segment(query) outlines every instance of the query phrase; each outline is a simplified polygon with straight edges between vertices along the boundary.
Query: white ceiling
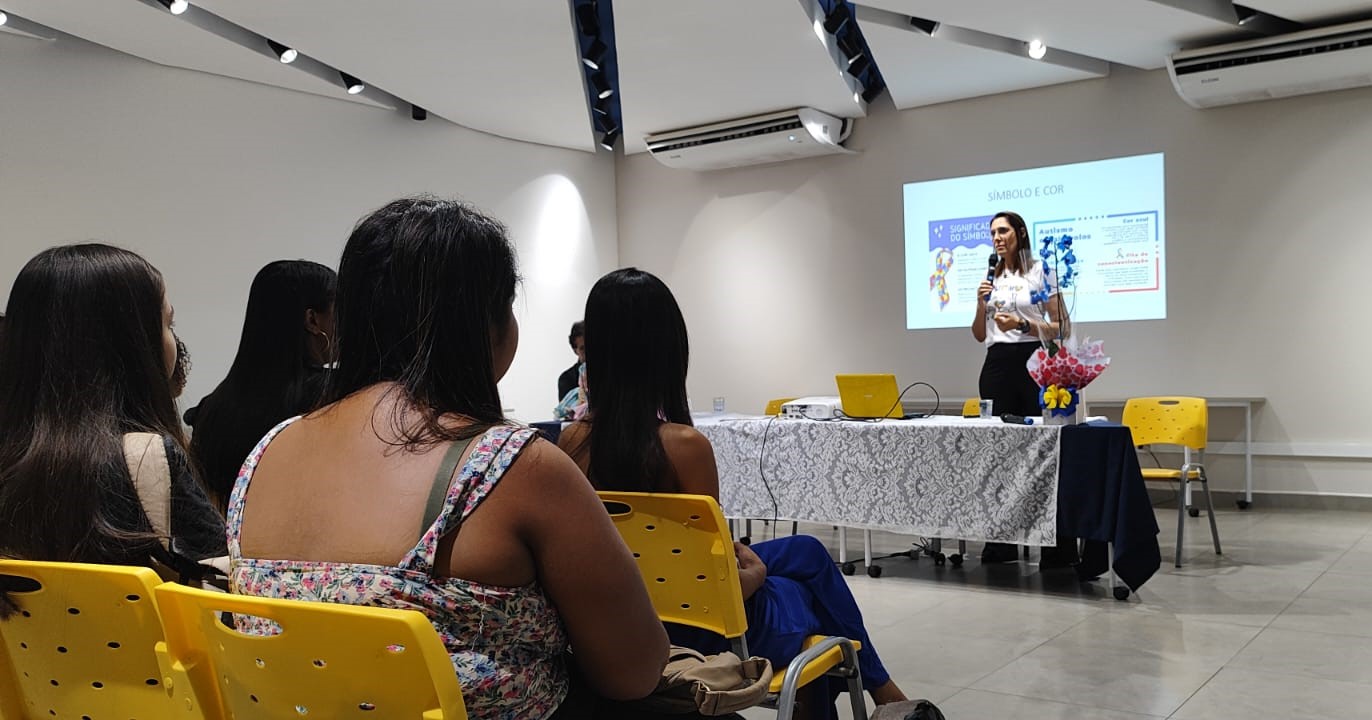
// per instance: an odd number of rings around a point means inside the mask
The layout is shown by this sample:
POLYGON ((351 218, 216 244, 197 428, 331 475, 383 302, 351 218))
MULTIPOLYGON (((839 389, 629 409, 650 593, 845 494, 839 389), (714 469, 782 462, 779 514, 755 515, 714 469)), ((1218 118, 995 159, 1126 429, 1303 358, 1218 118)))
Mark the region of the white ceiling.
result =
POLYGON ((1261 11, 1300 22, 1316 22, 1327 19, 1354 16, 1366 16, 1372 13, 1372 5, 1365 0, 1244 0, 1243 4, 1261 11))
POLYGON ((568 0, 391 0, 191 0, 223 17, 273 38, 462 126, 517 139, 586 150, 595 149, 568 0))
POLYGON ((1021 54, 1015 55, 939 39, 921 33, 870 22, 863 25, 865 35, 884 74, 890 94, 897 108, 904 109, 971 97, 1101 77, 1099 74, 1033 60, 1021 54))
POLYGON ((263 54, 255 52, 189 24, 162 9, 134 0, 0 0, 0 8, 26 19, 119 51, 159 63, 372 105, 377 104, 365 97, 348 95, 339 83, 331 83, 285 65, 263 54))
MULTIPOLYGON (((296 48, 309 57, 362 78, 369 86, 459 125, 515 139, 588 151, 596 149, 568 0, 190 0, 196 8, 296 48)), ((862 28, 897 106, 905 108, 1102 76, 1111 62, 1143 68, 1162 68, 1167 54, 1194 43, 1244 39, 1251 32, 1238 26, 1231 0, 859 0, 862 28), (1042 62, 1014 53, 1017 42, 1040 38, 1052 49, 1042 62), (945 23, 933 37, 899 28, 909 15, 945 23)), ((866 109, 838 69, 831 50, 815 33, 807 11, 817 0, 618 0, 614 5, 625 151, 642 152, 645 134, 779 109, 809 106, 843 117, 861 116, 866 109)), ((260 51, 226 40, 156 6, 154 0, 0 0, 6 12, 114 49, 160 63, 371 105, 388 97, 347 96, 338 83, 277 62, 260 51)), ((1372 13, 1372 0, 1241 0, 1248 6, 1292 20, 1310 23, 1372 13)))
MULTIPOLYGON (((865 0, 860 4, 1024 41, 1041 38, 1049 47, 1149 70, 1163 67, 1167 56, 1191 39, 1241 31, 1235 21, 1225 22, 1205 13, 1188 11, 1149 0, 914 0, 865 0)), ((1183 0, 1197 10, 1214 10, 1214 0, 1183 0)), ((879 54, 877 60, 884 71, 885 64, 879 54)), ((1233 19, 1232 5, 1228 14, 1233 19)))
POLYGON ((796 0, 622 0, 614 5, 621 96, 627 152, 644 151, 643 135, 753 114, 805 106, 843 117, 856 117, 866 113, 864 104, 854 98, 822 40, 816 34, 803 6, 796 0))

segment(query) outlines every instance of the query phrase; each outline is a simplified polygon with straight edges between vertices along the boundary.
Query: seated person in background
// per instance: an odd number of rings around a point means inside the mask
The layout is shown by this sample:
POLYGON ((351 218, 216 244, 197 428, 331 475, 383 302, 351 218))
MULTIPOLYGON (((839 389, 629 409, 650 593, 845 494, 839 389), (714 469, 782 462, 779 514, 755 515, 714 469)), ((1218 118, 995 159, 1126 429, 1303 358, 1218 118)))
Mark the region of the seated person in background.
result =
POLYGON ((558 397, 560 402, 567 396, 569 392, 577 387, 580 367, 585 360, 584 349, 584 322, 579 320, 572 324, 569 336, 569 342, 577 358, 577 362, 561 373, 558 379, 558 397))
MULTIPOLYGON (((350 236, 340 261, 336 318, 338 363, 321 410, 279 424, 251 452, 229 500, 228 529, 232 589, 243 594, 420 610, 430 618, 450 654, 473 718, 586 717, 569 693, 568 662, 575 662, 593 691, 617 701, 642 697, 654 690, 667 657, 668 642, 632 558, 598 499, 573 463, 533 431, 506 422, 496 384, 513 361, 519 335, 512 309, 517 279, 514 252, 503 225, 458 202, 416 197, 392 202, 362 220, 350 236)), ((249 620, 241 628, 247 632, 271 632, 249 620)))
MULTIPOLYGON (((689 353, 687 331, 682 314, 670 290, 656 276, 630 267, 603 276, 590 291, 585 314, 589 415, 564 430, 558 444, 575 460, 598 490, 704 494, 718 499, 718 478, 712 446, 692 425, 685 389, 689 353)), ((814 634, 840 635, 862 642, 859 658, 863 684, 878 705, 906 699, 880 662, 852 594, 823 545, 814 537, 797 535, 747 546, 735 543, 749 626, 746 637, 750 650, 782 669, 800 652, 803 639, 814 634)), ((728 649, 723 638, 701 630, 672 626, 672 641, 710 653, 728 649)), ((832 712, 832 699, 844 686, 835 682, 825 711, 832 712)))
POLYGON ((299 260, 270 262, 257 273, 250 288, 240 342, 228 374, 212 393, 184 415, 194 430, 190 446, 213 499, 223 509, 245 457, 268 431, 283 420, 314 409, 320 402, 328 372, 324 367, 332 361, 333 309, 337 274, 320 263, 299 260))
MULTIPOLYGON (((223 521, 206 497, 185 456, 185 442, 173 400, 171 379, 176 368, 176 343, 171 327, 172 313, 161 274, 139 255, 106 245, 82 244, 52 248, 35 256, 19 272, 9 296, 5 331, 0 341, 0 557, 34 560, 139 565, 185 573, 197 560, 226 554, 223 521), (169 469, 170 526, 158 534, 136 490, 125 451, 125 433, 159 434, 169 469)), ((0 618, 15 609, 0 594, 0 618)))

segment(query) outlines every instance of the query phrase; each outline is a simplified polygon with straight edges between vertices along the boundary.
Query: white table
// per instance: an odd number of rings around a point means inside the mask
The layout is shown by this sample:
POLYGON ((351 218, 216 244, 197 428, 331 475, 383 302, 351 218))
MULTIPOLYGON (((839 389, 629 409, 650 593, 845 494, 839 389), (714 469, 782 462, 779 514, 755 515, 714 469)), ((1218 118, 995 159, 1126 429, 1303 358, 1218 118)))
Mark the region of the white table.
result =
POLYGON ((845 421, 828 422, 760 417, 700 418, 695 425, 712 443, 719 471, 721 506, 729 516, 799 520, 916 535, 1039 545, 1056 544, 1060 427, 1009 425, 999 421, 940 416, 921 420, 845 421))

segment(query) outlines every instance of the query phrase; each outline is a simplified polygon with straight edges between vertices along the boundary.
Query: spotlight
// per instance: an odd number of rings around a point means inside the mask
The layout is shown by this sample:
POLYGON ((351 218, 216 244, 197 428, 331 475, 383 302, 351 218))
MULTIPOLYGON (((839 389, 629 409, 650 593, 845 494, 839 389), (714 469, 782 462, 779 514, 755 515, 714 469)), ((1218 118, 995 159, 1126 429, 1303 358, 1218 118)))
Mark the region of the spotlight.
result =
POLYGON ((838 4, 831 13, 828 14, 824 21, 824 28, 828 33, 836 35, 849 21, 851 17, 851 12, 846 4, 838 4))
POLYGON ((411 110, 411 116, 414 121, 423 121, 427 119, 428 115, 427 111, 423 108, 416 105, 412 105, 411 110))
POLYGON ((619 128, 612 128, 602 135, 600 146, 608 151, 613 151, 614 147, 621 132, 619 128))
POLYGON ((1238 25, 1243 26, 1248 24, 1260 16, 1258 11, 1246 6, 1238 4, 1234 4, 1234 8, 1236 12, 1238 25))
POLYGON ((174 15, 179 15, 185 13, 189 7, 187 0, 159 0, 160 4, 167 8, 170 13, 174 15))
POLYGON ((884 89, 884 85, 877 85, 875 84, 870 87, 865 88, 861 95, 862 99, 869 104, 879 97, 884 89))
POLYGON ((607 50, 607 46, 599 39, 595 39, 591 44, 586 53, 582 59, 583 64, 587 67, 593 70, 600 70, 602 61, 607 50))
POLYGON ((846 57, 853 58, 862 53, 863 49, 860 41, 856 33, 849 32, 841 35, 838 39, 837 44, 840 50, 846 57))
POLYGON ((576 11, 577 22, 583 35, 594 36, 599 34, 600 30, 598 14, 598 10, 595 2, 590 2, 577 6, 576 11))
POLYGON ((268 39, 267 43, 272 51, 279 59, 284 64, 289 64, 296 60, 298 56, 298 51, 292 48, 268 39))
POLYGON ((340 71, 340 78, 349 95, 354 95, 361 93, 367 87, 359 79, 346 73, 340 71))
POLYGON ((608 118, 610 115, 611 102, 606 99, 599 99, 593 104, 592 108, 597 118, 608 118))
POLYGON ((596 98, 603 99, 610 97, 615 92, 609 84, 608 80, 603 72, 598 71, 591 76, 591 84, 596 93, 596 98))
POLYGON ((7 14, 0 10, 0 27, 6 24, 8 20, 7 14))
POLYGON ((850 62, 847 69, 848 73, 854 77, 859 77, 872 66, 870 58, 865 54, 856 57, 850 62))
POLYGON ((939 29, 939 22, 919 17, 911 17, 909 21, 911 26, 927 35, 931 36, 939 29))
POLYGON ((1027 45, 1027 53, 1030 58, 1037 60, 1043 59, 1047 51, 1047 47, 1041 39, 1032 39, 1027 45))

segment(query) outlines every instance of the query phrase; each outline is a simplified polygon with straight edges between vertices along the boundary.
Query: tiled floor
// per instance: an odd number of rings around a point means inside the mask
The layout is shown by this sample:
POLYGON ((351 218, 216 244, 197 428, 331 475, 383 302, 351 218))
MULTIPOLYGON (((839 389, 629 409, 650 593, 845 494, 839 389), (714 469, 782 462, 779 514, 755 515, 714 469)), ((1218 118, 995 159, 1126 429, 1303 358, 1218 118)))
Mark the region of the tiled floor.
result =
MULTIPOLYGON (((1188 518, 1184 567, 1174 569, 1175 510, 1157 509, 1164 567, 1126 603, 1114 600, 1104 582, 1078 584, 1070 571, 1039 574, 1036 563, 983 567, 972 557, 962 569, 903 558, 884 560, 881 579, 857 575, 849 579, 876 645, 894 679, 912 697, 926 697, 938 703, 950 720, 1069 718, 1079 720, 1166 718, 1217 720, 1286 717, 1309 719, 1372 718, 1372 513, 1255 509, 1247 511, 1221 510, 1217 515, 1225 555, 1214 555, 1205 517, 1188 518)), ((880 553, 908 549, 910 538, 878 533, 873 543, 880 553)), ((802 530, 822 538, 836 551, 836 533, 828 526, 802 525, 802 530)), ((849 550, 861 558, 861 534, 849 532, 849 550)), ((772 713, 751 710, 747 717, 768 718, 772 713)))

